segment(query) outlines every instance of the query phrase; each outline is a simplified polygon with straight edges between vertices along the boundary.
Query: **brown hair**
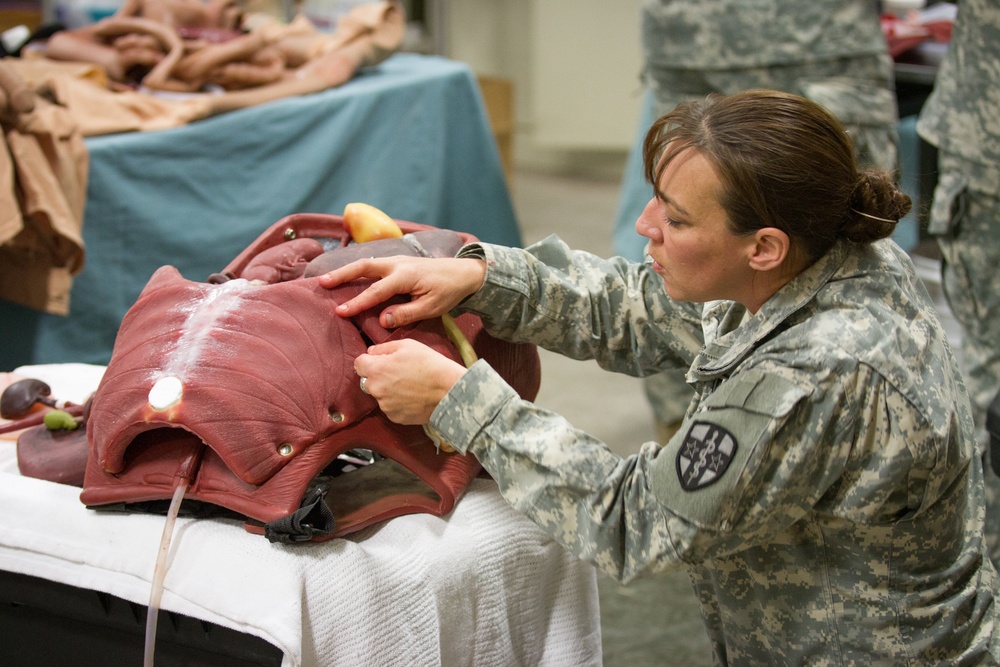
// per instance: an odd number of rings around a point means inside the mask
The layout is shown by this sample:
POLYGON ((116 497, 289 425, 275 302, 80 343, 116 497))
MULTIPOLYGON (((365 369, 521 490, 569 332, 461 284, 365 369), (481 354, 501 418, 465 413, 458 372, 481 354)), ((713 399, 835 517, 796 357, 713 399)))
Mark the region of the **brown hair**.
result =
POLYGON ((741 236, 765 227, 775 227, 785 232, 813 262, 841 238, 863 245, 889 236, 900 218, 908 212, 912 204, 888 172, 875 169, 859 171, 853 143, 843 125, 823 107, 804 98, 779 91, 755 89, 728 96, 713 94, 700 101, 683 103, 655 121, 646 135, 643 153, 647 179, 656 186, 669 160, 688 147, 696 148, 712 163, 722 183, 720 202, 727 213, 731 232, 741 236))

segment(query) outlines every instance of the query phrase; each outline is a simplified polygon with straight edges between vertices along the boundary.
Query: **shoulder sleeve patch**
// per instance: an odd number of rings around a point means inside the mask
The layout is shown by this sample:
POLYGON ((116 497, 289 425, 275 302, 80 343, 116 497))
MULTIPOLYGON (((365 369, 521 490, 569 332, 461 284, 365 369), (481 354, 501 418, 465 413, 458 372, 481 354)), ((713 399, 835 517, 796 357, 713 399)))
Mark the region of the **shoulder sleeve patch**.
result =
POLYGON ((785 421, 794 408, 810 391, 781 376, 760 371, 749 371, 723 382, 692 414, 675 437, 663 447, 653 463, 651 474, 654 493, 661 504, 671 512, 701 527, 723 530, 731 519, 742 514, 746 508, 740 506, 744 496, 740 489, 767 456, 769 439, 785 421))
POLYGON ((688 429, 683 442, 676 455, 676 473, 682 489, 692 491, 709 485, 719 480, 731 463, 738 449, 738 444, 734 435, 724 427, 708 422, 694 421, 688 429))

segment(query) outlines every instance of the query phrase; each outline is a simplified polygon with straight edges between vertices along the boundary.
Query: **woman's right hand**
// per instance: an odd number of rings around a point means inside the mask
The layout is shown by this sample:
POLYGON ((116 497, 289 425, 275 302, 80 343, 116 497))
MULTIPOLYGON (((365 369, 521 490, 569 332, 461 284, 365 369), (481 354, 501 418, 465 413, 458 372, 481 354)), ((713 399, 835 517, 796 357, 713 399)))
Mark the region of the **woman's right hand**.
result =
POLYGON ((373 283, 357 296, 337 306, 335 313, 343 317, 350 317, 379 304, 397 295, 407 294, 412 298, 409 302, 388 307, 380 314, 380 322, 386 329, 407 325, 413 322, 440 316, 449 311, 481 287, 485 278, 486 268, 484 260, 469 258, 426 258, 399 256, 396 257, 362 259, 318 277, 321 286, 331 288, 357 279, 376 279, 373 283))

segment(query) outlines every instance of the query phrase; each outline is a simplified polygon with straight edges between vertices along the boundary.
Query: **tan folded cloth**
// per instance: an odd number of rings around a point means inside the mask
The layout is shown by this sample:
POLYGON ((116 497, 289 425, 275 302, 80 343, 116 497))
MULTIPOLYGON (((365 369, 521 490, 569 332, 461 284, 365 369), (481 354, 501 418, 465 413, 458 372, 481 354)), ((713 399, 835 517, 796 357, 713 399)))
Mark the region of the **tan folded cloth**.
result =
POLYGON ((99 67, 87 63, 61 62, 39 57, 27 57, 11 62, 17 71, 35 90, 44 92, 70 111, 72 117, 84 137, 124 132, 161 130, 186 124, 209 115, 211 107, 208 94, 173 99, 132 91, 112 91, 107 85, 107 78, 99 67))
MULTIPOLYGON (((37 95, 33 109, 25 113, 4 113, 3 125, 5 143, 0 160, 0 176, 6 193, 0 211, 0 297, 34 308, 56 314, 68 314, 71 276, 82 270, 84 259, 82 227, 88 168, 87 153, 80 130, 69 110, 37 95)), ((6 67, 9 59, 5 59, 0 65, 6 67)))

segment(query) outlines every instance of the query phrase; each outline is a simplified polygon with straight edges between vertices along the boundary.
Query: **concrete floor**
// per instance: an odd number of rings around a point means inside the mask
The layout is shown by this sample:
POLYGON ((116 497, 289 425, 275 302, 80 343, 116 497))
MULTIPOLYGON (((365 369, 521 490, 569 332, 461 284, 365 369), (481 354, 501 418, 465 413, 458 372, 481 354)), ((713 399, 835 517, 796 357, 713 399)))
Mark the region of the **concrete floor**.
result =
MULTIPOLYGON (((682 665, 692 667, 711 665, 709 647, 695 598, 685 571, 650 576, 624 587, 605 575, 598 574, 602 622, 605 667, 645 667, 655 665, 682 665)), ((640 380, 605 372, 592 363, 572 361, 542 350, 542 387, 536 402, 567 417, 571 423, 605 442, 613 451, 624 457, 635 452, 643 442, 655 439, 651 414, 640 380)), ((613 170, 600 171, 604 176, 563 175, 520 170, 515 173, 511 191, 526 245, 556 233, 572 247, 608 257, 612 254, 612 228, 620 187, 613 170)), ((961 334, 942 297, 938 279, 939 268, 932 247, 925 253, 918 247, 914 259, 936 303, 954 347, 957 351, 961 334)))

